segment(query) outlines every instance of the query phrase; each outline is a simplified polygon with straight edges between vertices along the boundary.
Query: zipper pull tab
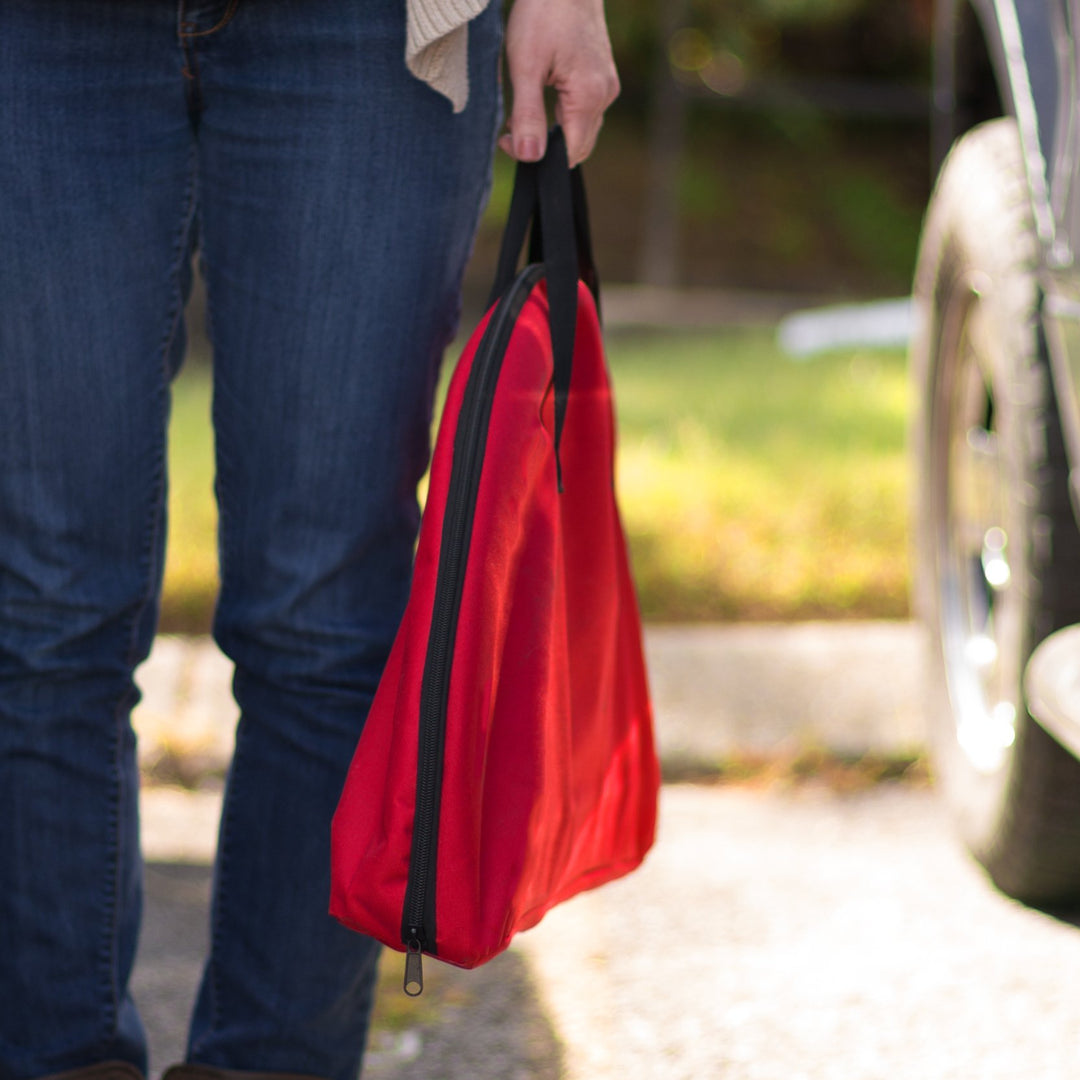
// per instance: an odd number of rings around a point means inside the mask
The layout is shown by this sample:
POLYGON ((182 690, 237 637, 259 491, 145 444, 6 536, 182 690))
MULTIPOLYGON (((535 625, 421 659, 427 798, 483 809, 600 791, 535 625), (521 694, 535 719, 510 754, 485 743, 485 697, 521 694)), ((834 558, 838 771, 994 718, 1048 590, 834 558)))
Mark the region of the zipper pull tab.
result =
POLYGON ((412 937, 407 944, 403 990, 407 996, 418 997, 423 991, 422 949, 418 939, 412 937))

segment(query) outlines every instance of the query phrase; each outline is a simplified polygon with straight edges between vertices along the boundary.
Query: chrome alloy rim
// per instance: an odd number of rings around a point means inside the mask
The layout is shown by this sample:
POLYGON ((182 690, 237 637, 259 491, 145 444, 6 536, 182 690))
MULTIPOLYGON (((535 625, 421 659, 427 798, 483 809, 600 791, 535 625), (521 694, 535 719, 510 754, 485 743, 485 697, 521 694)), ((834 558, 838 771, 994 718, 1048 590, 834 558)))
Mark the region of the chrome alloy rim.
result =
POLYGON ((1020 529, 1015 525, 1015 463, 1010 461, 1001 426, 1003 419, 995 391, 994 356, 1001 344, 990 337, 986 320, 979 318, 981 290, 977 282, 969 282, 955 294, 945 314, 941 355, 944 360, 931 460, 936 463, 935 522, 936 561, 941 599, 941 640, 958 745, 979 773, 995 773, 1002 768, 1015 741, 1020 694, 1023 622, 1022 597, 1016 574, 1020 529))

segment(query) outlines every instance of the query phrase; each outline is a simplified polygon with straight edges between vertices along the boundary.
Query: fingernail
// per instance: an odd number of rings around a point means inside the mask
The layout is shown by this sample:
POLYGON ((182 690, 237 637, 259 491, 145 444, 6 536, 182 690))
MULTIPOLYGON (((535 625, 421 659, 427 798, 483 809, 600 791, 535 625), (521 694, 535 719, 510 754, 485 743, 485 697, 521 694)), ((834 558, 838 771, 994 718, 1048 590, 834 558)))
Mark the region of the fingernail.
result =
POLYGON ((528 136, 522 138, 519 142, 517 156, 520 160, 532 162, 539 160, 541 156, 540 140, 534 136, 528 136))

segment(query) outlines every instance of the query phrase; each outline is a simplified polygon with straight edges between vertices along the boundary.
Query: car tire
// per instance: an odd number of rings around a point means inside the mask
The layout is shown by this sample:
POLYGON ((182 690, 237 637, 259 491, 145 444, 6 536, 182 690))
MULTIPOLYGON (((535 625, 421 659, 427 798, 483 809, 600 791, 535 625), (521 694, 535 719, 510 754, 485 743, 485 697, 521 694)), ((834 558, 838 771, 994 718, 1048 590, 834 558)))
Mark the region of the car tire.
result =
POLYGON ((916 328, 911 363, 915 397, 915 607, 928 635, 929 720, 935 777, 945 791, 967 845, 1001 891, 1028 904, 1052 907, 1080 902, 1080 763, 1029 716, 1022 694, 1023 670, 1034 647, 1054 630, 1080 621, 1080 540, 1068 493, 1068 470, 1040 320, 1039 253, 1016 122, 1003 118, 978 126, 958 140, 942 168, 924 223, 915 283, 916 328))

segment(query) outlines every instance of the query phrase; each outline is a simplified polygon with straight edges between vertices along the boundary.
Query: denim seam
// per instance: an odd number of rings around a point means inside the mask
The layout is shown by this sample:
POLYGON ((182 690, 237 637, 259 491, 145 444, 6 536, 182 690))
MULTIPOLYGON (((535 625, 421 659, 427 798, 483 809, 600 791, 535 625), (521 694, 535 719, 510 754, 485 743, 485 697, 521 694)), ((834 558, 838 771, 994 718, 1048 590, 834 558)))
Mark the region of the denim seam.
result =
MULTIPOLYGON (((211 938, 206 970, 206 975, 210 993, 210 1015, 207 1036, 221 1029, 221 1005, 223 994, 219 972, 220 965, 218 959, 223 948, 221 912, 226 908, 225 900, 227 880, 225 870, 230 861, 229 857, 231 844, 230 838, 234 830, 229 827, 233 816, 232 806, 236 803, 231 783, 229 789, 231 797, 225 800, 221 817, 216 865, 216 878, 211 915, 211 938)), ((191 1049, 193 1058, 197 1055, 197 1049, 194 1045, 191 1049)), ((236 735, 237 742, 240 737, 240 727, 238 724, 236 735)))
MULTIPOLYGON (((220 817, 214 882, 210 916, 210 940, 204 975, 209 992, 209 1021, 204 1037, 208 1037, 221 1029, 221 1022, 223 989, 221 983, 218 958, 223 946, 220 913, 224 908, 223 899, 226 889, 226 877, 224 869, 229 863, 229 855, 233 798, 228 797, 233 787, 229 783, 220 817)), ((224 548, 228 514, 224 508, 229 501, 222 497, 222 471, 218 463, 220 451, 216 410, 217 394, 216 387, 213 393, 211 421, 215 440, 215 492, 218 505, 218 545, 219 577, 223 578, 225 562, 224 548)), ((216 354, 215 339, 215 297, 209 275, 204 268, 206 330, 210 341, 212 354, 216 354)), ((189 1048, 189 1059, 198 1060, 199 1046, 193 1043, 189 1048)), ((202 176, 196 178, 198 202, 201 192, 202 176)), ((233 741, 239 741, 241 731, 239 723, 233 741)), ((200 260, 205 268, 206 254, 202 250, 200 260)), ((215 363, 215 383, 217 370, 215 363)))
MULTIPOLYGON (((213 26, 204 30, 198 30, 195 21, 181 18, 180 25, 182 38, 191 38, 208 37, 220 31, 231 22, 235 15, 239 6, 240 0, 229 0, 228 6, 219 21, 213 26)), ((181 2, 181 11, 185 9, 185 4, 181 2)))
POLYGON ((104 934, 100 956, 103 972, 103 1003, 101 1041, 98 1045, 98 1054, 104 1053, 112 1037, 120 1007, 120 990, 118 985, 119 883, 120 872, 119 833, 119 805, 121 794, 120 767, 120 737, 117 723, 113 727, 114 740, 112 749, 113 771, 109 806, 107 848, 110 860, 104 878, 106 883, 104 900, 106 912, 103 928, 104 934))
MULTIPOLYGON (((100 958, 103 968, 103 1037, 99 1052, 104 1052, 112 1038, 121 1003, 121 989, 118 982, 119 964, 118 945, 121 862, 119 823, 123 783, 121 729, 136 698, 133 690, 127 690, 117 702, 114 711, 112 758, 113 778, 109 818, 107 823, 110 859, 105 876, 108 885, 104 899, 107 912, 104 929, 105 933, 100 958)), ((134 609, 129 621, 125 662, 127 668, 132 671, 139 655, 138 632, 148 606, 155 598, 158 576, 154 553, 158 550, 165 477, 164 448, 159 440, 154 480, 155 493, 142 559, 146 589, 142 602, 134 609)), ((173 305, 162 349, 162 376, 159 406, 165 407, 168 378, 168 357, 178 329, 183 308, 180 281, 181 260, 186 249, 185 238, 189 233, 194 210, 192 165, 185 197, 186 205, 176 243, 178 250, 172 275, 175 286, 173 305)))
POLYGON ((184 60, 183 73, 190 86, 192 112, 197 114, 202 111, 203 105, 199 61, 196 45, 197 39, 207 38, 221 31, 232 21, 239 7, 240 0, 229 0, 227 8, 215 25, 207 29, 200 30, 195 20, 187 18, 186 11, 187 0, 180 0, 177 12, 177 33, 184 60))
MULTIPOLYGON (((462 292, 465 274, 474 252, 481 219, 485 208, 490 198, 493 187, 493 171, 489 165, 486 175, 485 183, 481 186, 474 212, 472 228, 472 241, 466 254, 459 267, 453 290, 450 308, 446 313, 447 321, 444 331, 448 344, 459 328, 462 309, 462 292)), ((503 119, 503 108, 501 96, 501 78, 497 70, 495 77, 497 86, 491 101, 492 112, 491 123, 491 132, 486 161, 492 161, 497 149, 497 142, 503 119)), ((501 64, 501 47, 497 52, 497 64, 501 64)))
MULTIPOLYGON (((214 491, 217 508, 217 548, 220 590, 224 595, 228 570, 233 563, 230 553, 230 538, 233 534, 232 525, 234 516, 231 510, 232 502, 229 497, 229 456, 227 444, 222 435, 226 425, 219 423, 220 396, 218 386, 220 367, 215 363, 211 407, 211 422, 214 433, 214 491)), ((203 273, 206 286, 205 297, 206 325, 212 351, 216 357, 216 298, 210 274, 203 273)), ((220 627, 215 613, 213 635, 221 647, 220 627)))
MULTIPOLYGON (((195 192, 196 152, 193 148, 189 158, 188 182, 185 194, 185 207, 174 245, 174 262, 172 270, 173 297, 159 354, 160 374, 158 407, 167 415, 169 386, 171 376, 169 360, 183 320, 184 301, 181 281, 184 260, 190 258, 190 237, 196 209, 195 192)), ((143 549, 143 564, 145 573, 146 589, 142 602, 133 614, 129 629, 127 663, 132 666, 139 656, 138 631, 148 605, 154 601, 158 590, 159 567, 154 562, 160 558, 160 534, 165 498, 166 440, 160 440, 156 448, 154 499, 143 549)))
POLYGON ((201 86, 197 52, 189 40, 181 34, 180 41, 183 58, 182 74, 188 82, 189 108, 192 115, 196 116, 202 112, 203 106, 201 86))

